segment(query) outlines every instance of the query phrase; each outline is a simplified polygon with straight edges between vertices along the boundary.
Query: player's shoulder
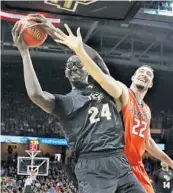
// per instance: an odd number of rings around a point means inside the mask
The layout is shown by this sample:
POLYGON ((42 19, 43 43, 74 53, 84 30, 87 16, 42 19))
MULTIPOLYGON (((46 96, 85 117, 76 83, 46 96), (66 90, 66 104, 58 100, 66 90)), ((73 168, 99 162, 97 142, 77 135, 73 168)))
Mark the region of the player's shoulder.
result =
POLYGON ((76 95, 80 95, 81 91, 79 89, 75 88, 72 89, 72 90, 64 95, 62 96, 67 97, 74 97, 76 95))
POLYGON ((148 110, 149 111, 151 111, 149 106, 145 101, 143 102, 145 106, 148 110))
POLYGON ((151 120, 151 111, 150 107, 145 103, 147 102, 144 102, 144 106, 146 110, 145 110, 148 115, 149 115, 149 116, 151 120))
POLYGON ((159 170, 156 170, 152 173, 155 174, 159 174, 161 171, 161 169, 157 169, 159 170))
POLYGON ((169 170, 168 172, 170 176, 171 175, 173 179, 173 170, 169 170))
POLYGON ((163 171, 160 169, 157 170, 153 172, 154 175, 158 175, 163 171))
POLYGON ((134 93, 129 87, 127 91, 129 96, 129 101, 133 101, 135 103, 136 101, 137 103, 136 98, 134 93))

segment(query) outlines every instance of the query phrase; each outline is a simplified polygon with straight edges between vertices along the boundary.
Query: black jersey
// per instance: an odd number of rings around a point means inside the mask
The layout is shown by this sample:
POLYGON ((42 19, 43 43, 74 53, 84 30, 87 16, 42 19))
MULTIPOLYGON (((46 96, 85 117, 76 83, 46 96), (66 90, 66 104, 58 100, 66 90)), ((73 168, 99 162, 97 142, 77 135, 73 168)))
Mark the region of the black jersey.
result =
POLYGON ((94 85, 89 85, 85 88, 81 89, 74 89, 66 95, 55 95, 56 102, 55 103, 55 108, 52 114, 55 116, 59 117, 62 124, 64 128, 65 134, 70 146, 72 145, 74 150, 76 153, 96 151, 109 150, 114 150, 118 148, 123 148, 124 142, 124 135, 123 125, 119 114, 116 109, 113 101, 111 97, 100 88, 94 85))
POLYGON ((153 174, 152 178, 157 191, 159 192, 157 193, 171 193, 171 191, 173 188, 173 172, 171 170, 167 171, 165 171, 161 169, 158 170, 153 173, 153 174))

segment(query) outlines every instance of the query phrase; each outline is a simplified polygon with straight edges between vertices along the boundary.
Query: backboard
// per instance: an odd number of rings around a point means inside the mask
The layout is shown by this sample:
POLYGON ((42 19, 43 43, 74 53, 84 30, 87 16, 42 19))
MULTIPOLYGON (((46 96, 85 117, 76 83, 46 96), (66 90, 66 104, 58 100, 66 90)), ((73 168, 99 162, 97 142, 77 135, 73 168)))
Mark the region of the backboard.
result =
POLYGON ((30 175, 30 170, 35 170, 37 174, 37 176, 46 176, 48 175, 49 165, 49 158, 41 157, 24 157, 18 156, 17 169, 17 174, 20 175, 30 175))

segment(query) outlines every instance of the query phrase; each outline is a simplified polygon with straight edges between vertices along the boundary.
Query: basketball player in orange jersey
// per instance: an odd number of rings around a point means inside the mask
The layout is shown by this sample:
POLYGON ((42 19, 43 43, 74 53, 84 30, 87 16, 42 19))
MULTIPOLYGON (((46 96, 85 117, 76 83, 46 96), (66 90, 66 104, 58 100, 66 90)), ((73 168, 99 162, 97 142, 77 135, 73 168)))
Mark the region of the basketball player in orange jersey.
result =
POLYGON ((168 164, 173 169, 173 161, 162 151, 161 151, 157 145, 151 137, 150 132, 150 126, 151 114, 150 109, 147 105, 143 100, 148 91, 153 85, 153 80, 154 76, 153 69, 146 65, 144 65, 138 68, 132 77, 132 83, 129 89, 122 83, 118 81, 113 79, 110 75, 104 73, 97 65, 89 56, 86 52, 83 45, 82 39, 79 27, 77 31, 77 37, 72 33, 67 24, 65 26, 68 32, 68 36, 58 28, 55 34, 57 38, 55 41, 63 44, 67 46, 73 50, 79 57, 82 63, 85 67, 88 72, 101 86, 104 90, 108 92, 111 96, 115 98, 118 109, 123 112, 123 117, 125 129, 125 148, 124 150, 130 164, 134 173, 138 179, 145 189, 147 193, 154 193, 153 189, 148 176, 144 168, 142 161, 142 156, 146 149, 152 156, 153 156, 168 164))

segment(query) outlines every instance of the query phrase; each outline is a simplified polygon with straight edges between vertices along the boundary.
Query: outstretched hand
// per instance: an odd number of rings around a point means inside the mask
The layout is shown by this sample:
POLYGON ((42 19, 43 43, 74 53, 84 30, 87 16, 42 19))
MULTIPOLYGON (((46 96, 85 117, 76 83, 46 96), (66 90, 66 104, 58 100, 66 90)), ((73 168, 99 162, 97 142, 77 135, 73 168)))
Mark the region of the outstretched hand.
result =
POLYGON ((80 51, 83 47, 83 43, 82 38, 80 31, 80 28, 77 29, 77 36, 74 35, 71 30, 67 24, 64 25, 68 33, 68 35, 63 32, 63 31, 58 28, 56 28, 56 32, 54 34, 56 37, 57 38, 53 40, 59 43, 63 44, 67 46, 75 52, 76 52, 80 51))

